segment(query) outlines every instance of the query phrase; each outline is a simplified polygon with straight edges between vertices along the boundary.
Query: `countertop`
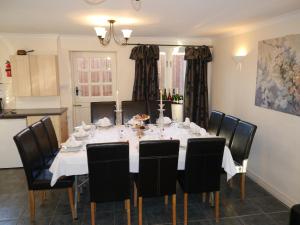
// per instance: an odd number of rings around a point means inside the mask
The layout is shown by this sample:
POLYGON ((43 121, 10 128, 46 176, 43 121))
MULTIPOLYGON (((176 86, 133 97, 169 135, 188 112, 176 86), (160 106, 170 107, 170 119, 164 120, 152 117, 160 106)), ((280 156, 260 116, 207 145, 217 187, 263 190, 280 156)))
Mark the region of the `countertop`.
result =
POLYGON ((34 108, 32 109, 6 109, 0 110, 0 119, 6 119, 21 118, 25 118, 28 116, 37 116, 56 115, 60 115, 67 111, 67 108, 42 108, 38 109, 34 108))

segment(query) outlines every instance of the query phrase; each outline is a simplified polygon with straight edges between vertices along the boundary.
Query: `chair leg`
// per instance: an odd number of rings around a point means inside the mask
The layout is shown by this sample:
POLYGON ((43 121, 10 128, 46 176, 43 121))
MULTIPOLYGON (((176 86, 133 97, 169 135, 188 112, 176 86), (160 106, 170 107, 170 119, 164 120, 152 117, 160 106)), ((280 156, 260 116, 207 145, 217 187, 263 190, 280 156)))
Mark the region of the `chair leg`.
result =
POLYGON ((142 225, 142 199, 143 201, 142 197, 138 197, 138 225, 142 225))
POLYGON ((131 214, 130 203, 130 199, 126 199, 125 201, 127 213, 127 225, 131 225, 131 214))
POLYGON ((70 207, 71 208, 72 218, 75 219, 75 213, 74 202, 73 191, 72 187, 70 187, 66 190, 68 190, 68 194, 70 207))
POLYGON ((216 222, 219 222, 220 213, 219 209, 220 210, 219 206, 220 204, 219 199, 220 195, 219 197, 219 191, 215 192, 215 214, 216 222))
POLYGON ((241 200, 244 200, 245 198, 245 182, 246 174, 244 173, 242 173, 240 179, 240 188, 241 196, 241 200))
POLYGON ((133 185, 134 187, 134 206, 136 209, 137 205, 137 188, 135 183, 135 181, 133 185))
POLYGON ((204 203, 206 201, 207 193, 205 192, 203 193, 202 194, 202 202, 204 203))
POLYGON ((172 197, 172 225, 176 225, 176 194, 173 194, 172 197))
POLYGON ((184 193, 184 225, 187 225, 188 219, 188 193, 184 193))
POLYGON ((228 182, 230 188, 233 188, 233 176, 228 182))
POLYGON ((34 221, 35 219, 35 201, 34 192, 35 191, 31 190, 29 192, 29 201, 30 213, 30 217, 31 221, 34 221))
POLYGON ((168 205, 168 195, 165 195, 164 198, 164 203, 167 208, 168 205))
POLYGON ((96 204, 95 202, 91 202, 91 224, 94 225, 95 225, 95 218, 96 204))

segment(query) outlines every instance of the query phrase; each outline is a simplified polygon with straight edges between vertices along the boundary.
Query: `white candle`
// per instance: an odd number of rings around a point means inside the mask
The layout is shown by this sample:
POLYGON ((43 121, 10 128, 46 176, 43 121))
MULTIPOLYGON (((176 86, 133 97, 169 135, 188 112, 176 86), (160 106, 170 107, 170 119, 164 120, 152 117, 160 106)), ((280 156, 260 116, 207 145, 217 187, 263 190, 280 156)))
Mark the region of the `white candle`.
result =
POLYGON ((119 110, 119 92, 117 89, 116 94, 116 110, 119 110))
POLYGON ((162 107, 162 90, 160 90, 160 107, 162 107))

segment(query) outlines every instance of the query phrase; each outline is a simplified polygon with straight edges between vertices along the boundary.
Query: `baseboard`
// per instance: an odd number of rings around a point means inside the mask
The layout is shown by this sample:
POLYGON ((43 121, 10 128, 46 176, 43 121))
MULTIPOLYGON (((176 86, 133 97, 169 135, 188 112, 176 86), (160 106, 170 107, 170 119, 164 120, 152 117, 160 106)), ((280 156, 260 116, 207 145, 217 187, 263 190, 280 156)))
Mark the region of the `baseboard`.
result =
POLYGON ((290 198, 290 197, 278 190, 277 188, 270 184, 262 178, 250 170, 248 168, 247 172, 247 176, 249 177, 275 197, 277 199, 289 207, 293 206, 294 205, 299 203, 294 201, 290 198))

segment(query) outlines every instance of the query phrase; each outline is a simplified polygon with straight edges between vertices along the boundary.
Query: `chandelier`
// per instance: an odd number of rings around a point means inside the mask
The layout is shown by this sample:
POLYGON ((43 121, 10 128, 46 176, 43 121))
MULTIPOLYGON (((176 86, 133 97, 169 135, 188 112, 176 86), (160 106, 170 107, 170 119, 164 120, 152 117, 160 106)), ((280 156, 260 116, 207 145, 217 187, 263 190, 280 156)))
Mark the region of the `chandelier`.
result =
MULTIPOLYGON (((139 11, 141 8, 141 0, 130 0, 133 8, 137 11, 139 11)), ((85 3, 86 1, 89 5, 90 4, 94 5, 99 4, 105 1, 106 0, 85 0, 85 3)))
POLYGON ((120 40, 115 33, 114 28, 114 23, 117 21, 113 20, 108 20, 109 25, 109 29, 108 31, 103 27, 96 27, 94 28, 98 37, 99 40, 102 45, 105 46, 109 44, 112 38, 113 38, 115 42, 119 45, 127 45, 127 44, 132 32, 132 30, 127 29, 123 29, 121 30, 123 34, 124 42, 120 41, 120 40))

